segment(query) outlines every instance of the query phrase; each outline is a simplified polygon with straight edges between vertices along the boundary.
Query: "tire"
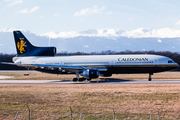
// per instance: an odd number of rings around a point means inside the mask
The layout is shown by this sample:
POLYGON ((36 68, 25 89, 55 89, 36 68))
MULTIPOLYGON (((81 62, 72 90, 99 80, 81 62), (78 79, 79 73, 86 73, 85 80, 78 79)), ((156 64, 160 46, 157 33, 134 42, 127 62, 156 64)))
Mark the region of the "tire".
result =
POLYGON ((87 81, 91 81, 91 79, 87 79, 87 81))
POLYGON ((80 83, 81 82, 87 80, 84 78, 79 78, 80 83))
POLYGON ((77 78, 73 78, 73 82, 77 82, 78 79, 77 78))

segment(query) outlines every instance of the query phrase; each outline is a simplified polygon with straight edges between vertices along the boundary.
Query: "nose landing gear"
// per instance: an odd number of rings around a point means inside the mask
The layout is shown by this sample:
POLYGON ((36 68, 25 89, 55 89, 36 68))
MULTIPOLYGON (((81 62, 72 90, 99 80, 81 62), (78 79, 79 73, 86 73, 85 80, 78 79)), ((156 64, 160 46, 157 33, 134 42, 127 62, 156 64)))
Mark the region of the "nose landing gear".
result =
POLYGON ((153 75, 153 73, 149 73, 149 77, 148 81, 151 81, 152 80, 151 75, 153 75))

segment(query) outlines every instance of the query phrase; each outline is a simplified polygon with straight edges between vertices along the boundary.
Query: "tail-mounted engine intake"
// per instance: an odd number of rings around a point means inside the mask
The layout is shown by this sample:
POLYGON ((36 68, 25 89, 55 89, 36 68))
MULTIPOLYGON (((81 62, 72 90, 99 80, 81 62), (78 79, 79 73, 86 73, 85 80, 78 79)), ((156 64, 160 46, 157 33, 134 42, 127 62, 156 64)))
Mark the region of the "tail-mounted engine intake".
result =
POLYGON ((83 77, 88 79, 97 78, 99 77, 99 71, 98 70, 90 69, 86 69, 88 70, 84 70, 81 74, 82 77, 83 75, 83 77))
POLYGON ((34 50, 34 56, 54 56, 56 53, 56 47, 35 47, 34 50))

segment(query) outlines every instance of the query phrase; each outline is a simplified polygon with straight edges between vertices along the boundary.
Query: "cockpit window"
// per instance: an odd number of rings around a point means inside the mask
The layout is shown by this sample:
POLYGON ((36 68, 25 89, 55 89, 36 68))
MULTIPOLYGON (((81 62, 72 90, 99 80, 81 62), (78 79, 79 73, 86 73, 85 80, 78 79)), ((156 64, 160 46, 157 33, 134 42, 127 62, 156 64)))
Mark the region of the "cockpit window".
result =
POLYGON ((175 63, 171 60, 169 60, 168 63, 175 63))

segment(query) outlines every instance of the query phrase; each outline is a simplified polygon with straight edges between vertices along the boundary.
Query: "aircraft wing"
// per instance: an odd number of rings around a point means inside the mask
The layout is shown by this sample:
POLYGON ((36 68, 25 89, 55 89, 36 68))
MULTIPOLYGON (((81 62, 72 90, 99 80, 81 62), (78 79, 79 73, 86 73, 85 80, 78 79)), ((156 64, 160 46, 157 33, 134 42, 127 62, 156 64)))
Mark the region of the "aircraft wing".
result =
POLYGON ((41 64, 21 64, 6 62, 1 62, 1 64, 5 64, 14 65, 26 67, 32 67, 39 68, 44 67, 55 68, 59 68, 68 70, 72 71, 70 70, 78 70, 91 69, 95 69, 99 71, 107 71, 107 68, 105 67, 93 67, 79 66, 69 66, 59 65, 55 65, 41 64))
POLYGON ((8 62, 1 62, 1 64, 16 65, 16 66, 29 67, 34 67, 34 65, 28 64, 21 64, 8 62))
POLYGON ((78 66, 67 66, 59 65, 55 65, 41 64, 35 64, 34 67, 44 67, 57 68, 61 68, 74 69, 84 69, 82 67, 78 66))
POLYGON ((46 67, 57 68, 66 69, 73 70, 78 69, 76 70, 90 69, 97 69, 99 71, 107 71, 107 68, 105 67, 98 67, 100 68, 96 67, 92 67, 80 66, 71 66, 57 65, 52 65, 40 64, 36 64, 33 66, 38 67, 46 67))

